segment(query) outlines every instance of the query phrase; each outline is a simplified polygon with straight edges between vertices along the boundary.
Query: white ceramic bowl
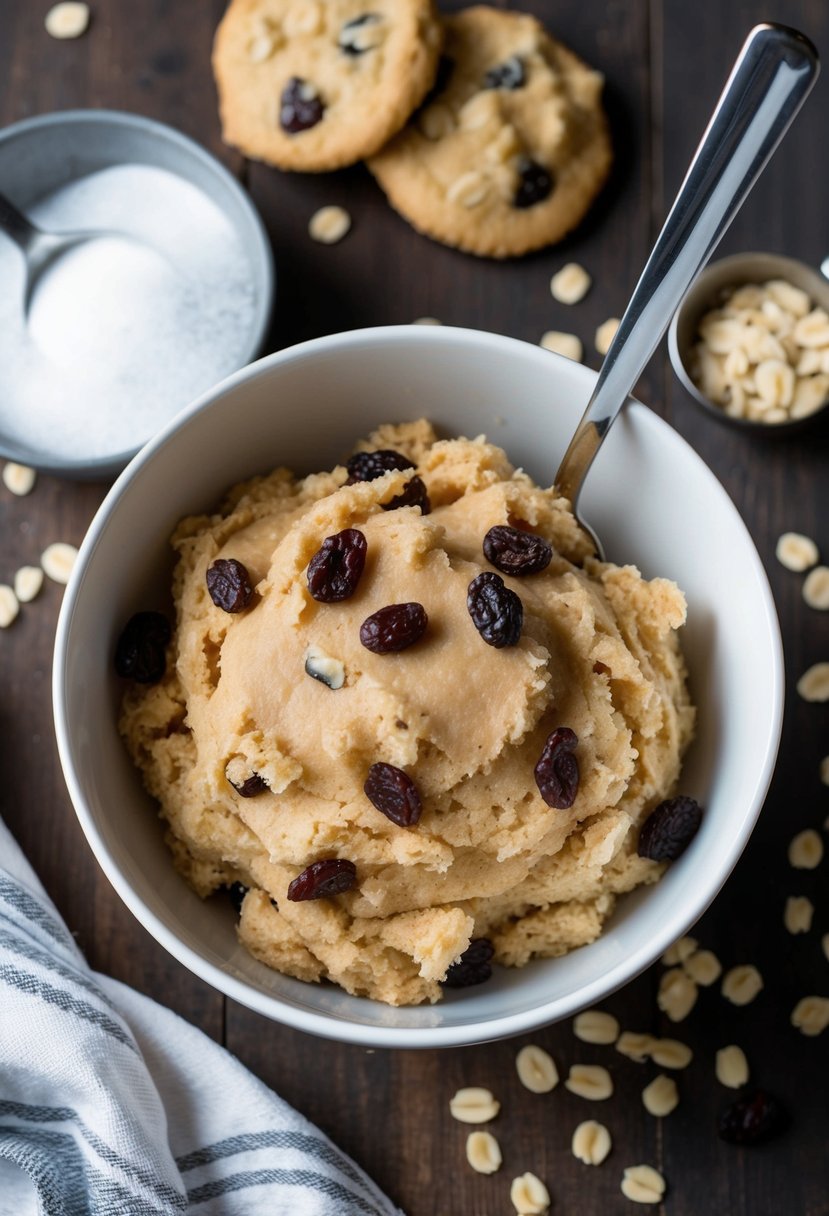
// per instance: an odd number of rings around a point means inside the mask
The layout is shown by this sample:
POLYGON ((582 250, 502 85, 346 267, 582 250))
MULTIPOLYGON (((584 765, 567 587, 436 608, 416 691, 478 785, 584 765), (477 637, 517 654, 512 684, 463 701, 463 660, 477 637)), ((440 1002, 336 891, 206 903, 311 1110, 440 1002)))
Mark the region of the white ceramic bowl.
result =
POLYGON ((282 463, 302 472, 329 467, 375 424, 427 416, 446 434, 487 434, 542 483, 549 483, 595 380, 594 371, 510 338, 457 329, 409 326, 360 331, 324 338, 269 356, 227 379, 182 414, 136 457, 112 489, 89 530, 64 603, 57 635, 54 674, 55 725, 65 775, 80 822, 103 869, 134 915, 177 959, 224 993, 263 1014, 306 1031, 367 1046, 430 1047, 495 1039, 559 1020, 603 998, 644 969, 698 918, 724 882, 746 843, 767 791, 780 735, 783 683, 779 629, 767 580, 747 530, 714 475, 675 432, 641 404, 631 403, 614 427, 589 477, 582 505, 613 559, 677 580, 689 597, 689 622, 682 635, 699 715, 698 737, 686 762, 681 786, 707 808, 699 836, 658 885, 625 897, 600 940, 561 959, 536 962, 521 970, 502 970, 485 986, 449 993, 437 1007, 395 1008, 349 996, 334 986, 304 984, 263 967, 237 944, 232 911, 224 899, 201 902, 173 870, 154 805, 144 792, 115 730, 121 688, 112 670, 112 652, 121 627, 132 611, 167 603, 170 569, 169 534, 181 515, 210 508, 232 482, 282 463))

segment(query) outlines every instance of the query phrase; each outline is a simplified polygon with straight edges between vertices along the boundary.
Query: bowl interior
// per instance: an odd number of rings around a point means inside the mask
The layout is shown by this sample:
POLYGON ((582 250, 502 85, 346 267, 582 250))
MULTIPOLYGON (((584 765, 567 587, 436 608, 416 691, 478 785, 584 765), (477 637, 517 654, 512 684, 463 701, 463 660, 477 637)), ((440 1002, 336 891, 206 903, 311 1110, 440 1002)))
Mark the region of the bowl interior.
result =
POLYGON ((470 331, 400 327, 328 337, 267 358, 227 380, 141 452, 115 486, 90 530, 65 601, 58 633, 55 667, 56 724, 64 771, 82 824, 102 866, 133 912, 176 957, 219 988, 257 1010, 306 1030, 365 1043, 414 1046, 486 1040, 552 1021, 606 995, 646 966, 699 916, 726 877, 747 839, 768 784, 779 735, 782 693, 779 631, 765 575, 745 527, 716 479, 686 443, 643 405, 631 404, 614 427, 588 479, 582 505, 614 561, 636 563, 646 575, 675 578, 689 597, 689 622, 682 635, 700 722, 684 771, 681 787, 708 808, 695 844, 658 885, 621 900, 611 926, 597 942, 562 959, 536 962, 521 971, 500 970, 489 985, 448 995, 438 1006, 395 1009, 351 996, 332 986, 307 985, 272 972, 252 959, 236 942, 232 912, 224 900, 199 901, 173 870, 156 813, 118 739, 116 724, 120 688, 110 668, 114 641, 132 611, 169 603, 169 533, 183 514, 210 508, 233 480, 283 464, 303 472, 329 467, 375 424, 427 416, 447 435, 486 433, 541 483, 549 483, 592 388, 595 372, 527 344, 470 331))
MULTIPOLYGON (((222 165, 196 143, 168 126, 138 115, 104 110, 86 110, 47 114, 15 124, 0 133, 0 177, 4 191, 23 210, 63 185, 117 164, 143 164, 163 169, 189 181, 222 210, 240 239, 248 265, 256 303, 247 346, 238 362, 226 370, 248 363, 260 350, 269 321, 273 294, 273 269, 270 245, 259 217, 244 191, 222 165)), ((120 471, 135 452, 135 447, 92 460, 68 460, 45 450, 33 450, 12 435, 0 435, 0 455, 70 476, 108 476, 120 471)))

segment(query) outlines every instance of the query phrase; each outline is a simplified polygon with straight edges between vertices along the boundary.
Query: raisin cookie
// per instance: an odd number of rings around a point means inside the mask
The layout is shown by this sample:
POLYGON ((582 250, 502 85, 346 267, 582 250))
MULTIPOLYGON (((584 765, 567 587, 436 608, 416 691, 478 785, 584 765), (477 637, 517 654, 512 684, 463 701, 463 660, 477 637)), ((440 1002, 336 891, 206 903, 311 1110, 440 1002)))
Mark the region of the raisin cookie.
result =
POLYGON ((216 34, 213 57, 224 139, 248 155, 287 170, 314 171, 333 170, 374 154, 402 127, 434 82, 442 35, 432 0, 232 0, 216 34))
POLYGON ((580 222, 608 175, 612 157, 608 128, 601 102, 603 78, 555 40, 530 16, 479 6, 446 18, 446 40, 437 88, 404 131, 368 163, 393 206, 420 232, 477 255, 500 257, 519 255, 559 240, 580 222))

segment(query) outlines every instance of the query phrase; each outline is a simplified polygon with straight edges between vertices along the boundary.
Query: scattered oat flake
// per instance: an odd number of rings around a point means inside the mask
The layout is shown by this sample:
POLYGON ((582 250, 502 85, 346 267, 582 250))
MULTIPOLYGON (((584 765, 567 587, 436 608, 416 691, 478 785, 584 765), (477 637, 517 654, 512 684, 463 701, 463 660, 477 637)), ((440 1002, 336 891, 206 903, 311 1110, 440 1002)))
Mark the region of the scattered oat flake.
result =
POLYGON ((81 36, 88 28, 90 17, 90 10, 88 4, 67 0, 54 6, 47 12, 44 22, 47 33, 55 39, 73 39, 81 36))
POLYGON ((550 1203, 549 1191, 543 1182, 534 1174, 527 1172, 513 1180, 510 1191, 510 1198, 516 1212, 521 1216, 537 1216, 548 1211, 550 1203))
POLYGON ((571 1144, 571 1149, 574 1156, 585 1164, 592 1165, 599 1165, 606 1159, 611 1150, 612 1144, 610 1134, 607 1128, 599 1122, 592 1120, 588 1120, 579 1124, 574 1131, 571 1144))
POLYGON ((661 1067, 673 1069, 684 1069, 690 1064, 693 1058, 692 1049, 687 1045, 679 1041, 671 1039, 655 1039, 652 1044, 649 1054, 654 1063, 661 1067))
POLYGON ((784 909, 784 926, 790 934, 802 934, 810 931, 814 912, 814 906, 809 898, 802 896, 797 897, 789 896, 786 901, 784 909))
POLYGON ((686 973, 697 985, 705 987, 711 986, 720 976, 722 972, 722 966, 714 953, 709 950, 697 950, 683 962, 683 968, 686 973))
POLYGON ((559 1077, 554 1060, 543 1048, 533 1044, 528 1044, 518 1052, 516 1058, 516 1069, 522 1085, 533 1093, 546 1093, 552 1091, 558 1083, 559 1077))
POLYGON ((574 1020, 573 1029, 576 1038, 587 1043, 601 1045, 609 1045, 614 1043, 619 1036, 620 1028, 617 1019, 609 1013, 599 1010, 591 1009, 578 1014, 574 1020))
POLYGON ((44 576, 43 571, 40 567, 24 566, 19 569, 15 575, 14 584, 14 590, 18 600, 22 603, 28 603, 36 597, 41 589, 44 576))
POLYGON ((749 1081, 749 1068, 745 1053, 738 1045, 729 1045, 717 1051, 715 1059, 715 1071, 717 1079, 725 1087, 739 1089, 749 1081))
POLYGON ((598 327, 595 334, 595 347, 598 353, 604 356, 607 352, 619 327, 620 319, 616 318, 609 318, 598 327))
POLYGON ((351 225, 351 219, 349 214, 343 207, 333 205, 323 207, 314 213, 309 222, 309 234, 315 241, 325 244, 333 244, 339 242, 349 232, 351 225))
POLYGON ((540 340, 540 344, 544 349, 561 355, 576 362, 581 362, 583 355, 583 345, 579 337, 571 333, 551 330, 545 332, 540 340))
POLYGON ((829 700, 829 662, 820 662, 810 667, 800 678, 797 683, 797 691, 804 700, 811 702, 825 702, 829 700))
POLYGON ((644 1062, 649 1056, 653 1046, 656 1041, 650 1034, 636 1032, 624 1031, 617 1040, 615 1046, 616 1050, 628 1058, 639 1063, 644 1062))
POLYGON ((818 611, 829 611, 829 566, 817 566, 809 572, 804 582, 802 592, 805 603, 811 608, 818 611))
POLYGON ((816 868, 823 858, 824 848, 820 835, 813 829, 807 829, 797 834, 791 841, 788 848, 788 861, 793 868, 810 870, 816 868))
POLYGON ((2 475, 4 483, 11 493, 21 497, 29 494, 35 485, 37 475, 35 470, 28 466, 14 462, 7 462, 4 467, 2 475))
POLYGON ((66 584, 70 578, 78 553, 77 549, 69 543, 57 542, 48 546, 41 556, 41 565, 46 575, 55 582, 62 584, 66 584))
POLYGON ((829 961, 829 933, 823 935, 821 944, 825 956, 829 961))
POLYGON ((664 953, 661 961, 668 966, 674 966, 682 963, 694 953, 697 951, 698 943, 693 937, 687 936, 683 936, 671 945, 664 953))
POLYGON ((829 754, 820 762, 820 778, 822 783, 829 786, 829 754))
POLYGON ((813 540, 805 535, 794 532, 788 532, 781 535, 776 545, 776 556, 779 562, 788 569, 795 572, 804 572, 817 563, 819 559, 819 552, 817 546, 813 540))
POLYGON ((604 1067, 595 1065, 575 1064, 570 1069, 565 1085, 568 1090, 576 1095, 589 1100, 605 1100, 613 1094, 613 1082, 609 1072, 604 1067))
POLYGON ((661 1202, 667 1187, 662 1176, 654 1168, 647 1165, 639 1165, 626 1168, 624 1172, 621 1189, 626 1198, 642 1204, 656 1204, 661 1202))
POLYGON ((736 966, 728 971, 724 976, 721 987, 721 994, 734 1005, 743 1006, 748 1004, 755 999, 764 986, 762 977, 756 967, 750 964, 736 966))
POLYGON ((797 1004, 791 1014, 791 1023, 805 1035, 811 1037, 821 1034, 829 1024, 829 998, 812 995, 802 998, 797 1004))
POLYGON ((11 625, 18 615, 19 609, 18 599, 12 587, 5 584, 0 584, 0 628, 6 628, 11 625))
POLYGON ((458 1090, 450 1102, 450 1112, 455 1119, 461 1122, 474 1124, 487 1122, 496 1117, 500 1108, 500 1104, 488 1089, 477 1087, 469 1087, 458 1090))
POLYGON ((642 1102, 648 1112, 655 1117, 665 1117, 675 1109, 679 1102, 679 1096, 676 1083, 673 1079, 663 1074, 659 1074, 642 1092, 642 1102))
POLYGON ((688 1016, 696 1003, 698 995, 697 985, 681 968, 674 968, 667 971, 662 975, 657 996, 657 1005, 673 1023, 681 1021, 688 1016))
POLYGON ((429 316, 423 316, 412 321, 412 324, 419 325, 425 325, 430 326, 441 325, 442 323, 439 319, 429 316))
POLYGON ((485 1131, 476 1131, 469 1134, 466 1144, 466 1154, 469 1165, 477 1172, 484 1174, 491 1174, 497 1171, 502 1163, 502 1155, 498 1141, 492 1133, 485 1131))
POLYGON ((592 284, 592 278, 583 267, 576 263, 568 263, 552 276, 550 283, 551 294, 558 302, 570 305, 574 304, 582 300, 589 290, 592 284))

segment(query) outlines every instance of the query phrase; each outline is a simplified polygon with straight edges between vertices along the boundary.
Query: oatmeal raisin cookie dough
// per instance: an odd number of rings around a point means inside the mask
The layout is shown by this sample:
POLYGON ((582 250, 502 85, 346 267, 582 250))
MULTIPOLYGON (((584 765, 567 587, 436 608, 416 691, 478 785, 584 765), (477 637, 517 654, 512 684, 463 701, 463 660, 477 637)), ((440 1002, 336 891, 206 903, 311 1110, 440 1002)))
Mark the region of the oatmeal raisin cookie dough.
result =
POLYGON ((349 485, 345 467, 299 479, 284 469, 235 487, 218 514, 185 519, 174 534, 176 627, 166 676, 159 685, 128 691, 120 724, 125 740, 167 822, 175 863, 201 896, 238 880, 248 887, 239 925, 240 940, 261 962, 305 981, 332 979, 350 992, 397 1004, 439 1000, 444 973, 477 935, 492 939, 498 963, 522 965, 534 957, 558 955, 595 939, 621 893, 658 878, 663 867, 636 855, 638 827, 654 805, 672 793, 694 724, 676 632, 685 619, 685 599, 673 583, 593 560, 566 501, 512 469, 502 451, 482 439, 437 441, 427 423, 382 428, 361 446, 366 450, 393 448, 414 462, 433 506, 382 510, 407 484, 412 469, 349 485), (483 642, 466 609, 467 586, 488 565, 480 547, 489 527, 518 522, 550 540, 555 554, 543 573, 504 580, 524 602, 524 625, 518 645, 498 649, 483 642), (351 526, 367 537, 367 561, 355 594, 340 603, 319 603, 307 593, 307 564, 324 539, 351 526), (549 733, 565 725, 578 735, 579 791, 570 810, 554 810, 543 801, 532 773, 549 733), (421 640, 400 653, 373 654, 360 643, 360 623, 383 606, 412 601, 422 602, 430 622, 421 640), (362 792, 367 770, 377 761, 396 765, 415 781, 424 805, 419 823, 404 829, 381 814, 362 792), (354 889, 333 898, 294 903, 286 898, 289 882, 320 858, 347 858, 358 872, 354 889), (206 589, 206 570, 219 557, 244 562, 256 593, 248 609, 233 615, 216 608, 206 589), (305 673, 310 646, 343 664, 344 682, 334 689, 305 673), (255 797, 242 797, 236 788, 255 772, 267 785, 255 797))

